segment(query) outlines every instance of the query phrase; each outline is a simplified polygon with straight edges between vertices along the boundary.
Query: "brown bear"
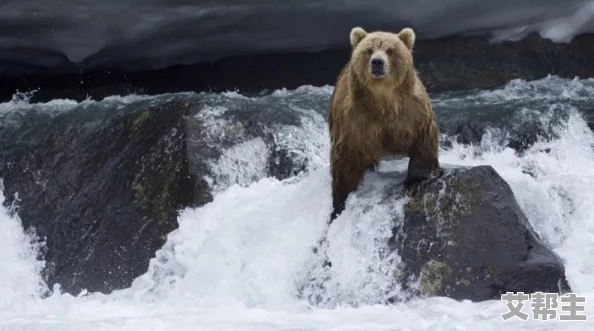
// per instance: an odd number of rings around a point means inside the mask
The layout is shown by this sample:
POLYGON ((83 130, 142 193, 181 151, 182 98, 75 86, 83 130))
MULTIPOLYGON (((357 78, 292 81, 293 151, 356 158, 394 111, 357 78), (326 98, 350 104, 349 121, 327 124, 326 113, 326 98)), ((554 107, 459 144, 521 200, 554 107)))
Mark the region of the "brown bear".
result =
POLYGON ((411 184, 430 177, 439 169, 438 152, 439 129, 434 119, 434 114, 429 96, 414 67, 412 52, 416 37, 412 28, 404 28, 398 33, 380 31, 368 33, 360 27, 355 27, 350 32, 351 55, 350 60, 340 73, 330 100, 329 115, 330 147, 333 205, 330 223, 344 210, 348 195, 358 187, 367 170, 374 170, 384 155, 400 155, 409 157, 408 171, 405 183, 407 187, 411 184))

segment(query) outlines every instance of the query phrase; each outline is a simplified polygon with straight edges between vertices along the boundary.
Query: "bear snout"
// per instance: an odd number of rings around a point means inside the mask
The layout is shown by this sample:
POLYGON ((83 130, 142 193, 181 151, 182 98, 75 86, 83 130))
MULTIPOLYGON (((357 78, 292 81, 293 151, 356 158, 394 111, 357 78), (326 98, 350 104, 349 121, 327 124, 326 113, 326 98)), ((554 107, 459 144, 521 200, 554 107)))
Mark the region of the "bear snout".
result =
POLYGON ((385 60, 380 57, 376 57, 371 60, 371 68, 370 70, 373 77, 379 78, 383 77, 386 73, 385 66, 385 60))

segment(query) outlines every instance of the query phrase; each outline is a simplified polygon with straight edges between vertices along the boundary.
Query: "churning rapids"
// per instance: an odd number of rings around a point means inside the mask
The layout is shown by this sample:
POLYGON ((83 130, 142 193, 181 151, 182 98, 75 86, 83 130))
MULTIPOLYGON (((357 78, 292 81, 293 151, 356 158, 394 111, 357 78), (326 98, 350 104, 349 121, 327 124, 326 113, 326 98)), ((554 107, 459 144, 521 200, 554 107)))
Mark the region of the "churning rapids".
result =
MULTIPOLYGON (((297 289, 310 268, 315 266, 311 248, 327 229, 325 225, 330 209, 330 179, 328 171, 328 136, 324 118, 331 88, 302 87, 295 91, 277 91, 270 97, 286 99, 286 106, 310 119, 300 132, 286 138, 288 143, 299 140, 302 152, 313 161, 307 174, 281 181, 265 177, 253 183, 241 182, 218 191, 214 201, 200 208, 184 210, 179 219, 179 229, 170 234, 165 245, 151 262, 149 270, 129 288, 108 294, 82 293, 77 297, 55 291, 50 297, 42 298, 45 286, 40 275, 42 263, 35 258, 38 247, 31 247, 29 234, 24 232, 19 220, 3 208, 0 214, 0 330, 111 330, 473 330, 498 330, 502 327, 517 330, 585 330, 594 326, 594 188, 594 136, 580 110, 591 108, 594 103, 594 80, 567 80, 550 77, 534 82, 514 81, 498 90, 435 95, 433 100, 440 119, 464 116, 492 123, 479 144, 461 144, 453 137, 442 137, 453 141, 439 152, 443 164, 492 165, 510 185, 520 205, 536 229, 565 261, 567 275, 573 292, 587 297, 586 310, 590 320, 583 322, 501 320, 506 304, 497 300, 477 303, 453 301, 447 298, 418 299, 392 305, 375 304, 374 299, 386 285, 375 261, 377 250, 375 238, 385 237, 390 230, 382 220, 383 209, 379 208, 353 221, 348 213, 334 222, 328 234, 334 252, 343 262, 332 275, 330 291, 323 293, 332 306, 313 306, 299 297, 297 289), (507 147, 506 139, 527 127, 529 122, 547 130, 546 134, 520 154, 507 147)), ((232 150, 217 164, 219 172, 234 178, 258 177, 259 145, 232 150), (248 161, 246 169, 233 167, 233 158, 248 161)), ((57 100, 37 107, 66 111, 74 105, 72 101, 57 100)), ((24 109, 22 100, 0 105, 0 113, 24 109)), ((405 160, 387 160, 383 167, 405 167, 405 160)), ((122 102, 143 96, 111 97, 122 102)), ((245 98, 235 93, 226 93, 224 98, 245 98)), ((359 202, 352 200, 355 210, 359 202)))

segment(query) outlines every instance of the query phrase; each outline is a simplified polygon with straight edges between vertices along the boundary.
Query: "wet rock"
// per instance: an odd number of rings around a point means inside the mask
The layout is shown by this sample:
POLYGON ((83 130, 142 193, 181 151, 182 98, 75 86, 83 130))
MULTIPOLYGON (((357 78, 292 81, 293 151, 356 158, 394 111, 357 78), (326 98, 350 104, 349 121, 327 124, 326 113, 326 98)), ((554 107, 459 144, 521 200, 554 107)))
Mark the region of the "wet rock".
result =
POLYGON ((253 101, 197 94, 177 94, 154 97, 83 103, 58 107, 23 104, 21 109, 0 114, 0 175, 4 180, 5 206, 14 204, 25 229, 34 231, 45 244, 40 257, 47 262, 42 274, 50 287, 57 283, 66 291, 76 295, 82 290, 107 292, 129 286, 134 279, 146 271, 150 260, 165 241, 167 234, 177 227, 177 211, 188 206, 199 206, 209 202, 217 191, 233 184, 246 185, 259 178, 273 176, 281 179, 307 169, 309 160, 290 156, 300 152, 284 144, 276 134, 287 128, 298 131, 301 119, 277 103, 259 104, 253 101))
POLYGON ((195 194, 192 185, 196 178, 189 172, 186 145, 185 116, 199 105, 181 99, 152 104, 148 99, 125 105, 92 104, 78 107, 55 116, 45 116, 40 109, 26 114, 29 121, 14 127, 7 141, 3 141, 3 156, 6 203, 16 202, 18 214, 27 230, 32 228, 45 245, 41 256, 47 263, 43 276, 50 286, 58 282, 64 290, 77 295, 82 289, 108 291, 127 286, 133 278, 145 270, 148 261, 163 243, 167 233, 175 228, 176 210, 192 204, 195 194))
POLYGON ((543 242, 518 205, 510 187, 491 166, 445 168, 443 173, 436 178, 404 188, 405 172, 377 172, 369 175, 347 203, 349 207, 332 224, 314 252, 313 264, 299 287, 299 295, 314 304, 329 307, 340 305, 383 304, 406 301, 416 297, 441 296, 471 301, 498 300, 504 292, 564 292, 569 290, 562 259, 543 242))
POLYGON ((539 237, 518 205, 509 186, 491 166, 447 169, 443 176, 411 189, 410 201, 405 205, 403 222, 394 230, 395 236, 390 245, 398 251, 402 259, 399 275, 403 281, 403 288, 411 293, 432 296, 445 296, 460 300, 468 299, 475 301, 499 299, 501 294, 509 291, 531 293, 538 291, 553 292, 568 290, 563 262, 539 237), (421 283, 416 289, 405 279, 415 279, 421 283))

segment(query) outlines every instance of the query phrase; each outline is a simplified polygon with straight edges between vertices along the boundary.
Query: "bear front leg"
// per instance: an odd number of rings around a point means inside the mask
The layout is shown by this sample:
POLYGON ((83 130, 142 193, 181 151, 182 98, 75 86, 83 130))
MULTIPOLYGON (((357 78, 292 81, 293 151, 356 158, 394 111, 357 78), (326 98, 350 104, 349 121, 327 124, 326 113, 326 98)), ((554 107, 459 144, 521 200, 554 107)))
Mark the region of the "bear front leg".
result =
POLYGON ((348 163, 343 166, 337 166, 332 169, 332 191, 333 203, 332 208, 333 210, 330 219, 329 224, 331 224, 335 218, 343 212, 345 208, 345 204, 349 194, 357 189, 363 178, 366 170, 372 165, 357 163, 348 163))
POLYGON ((436 125, 433 121, 429 126, 428 129, 421 133, 418 138, 412 146, 409 155, 408 173, 404 184, 407 186, 416 182, 431 178, 432 175, 439 171, 440 167, 438 156, 438 140, 439 132, 436 125))

